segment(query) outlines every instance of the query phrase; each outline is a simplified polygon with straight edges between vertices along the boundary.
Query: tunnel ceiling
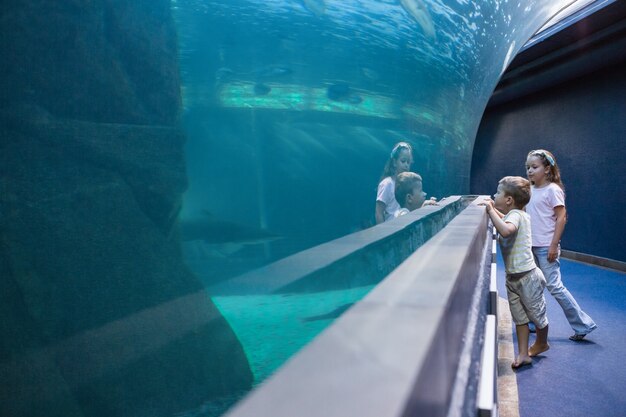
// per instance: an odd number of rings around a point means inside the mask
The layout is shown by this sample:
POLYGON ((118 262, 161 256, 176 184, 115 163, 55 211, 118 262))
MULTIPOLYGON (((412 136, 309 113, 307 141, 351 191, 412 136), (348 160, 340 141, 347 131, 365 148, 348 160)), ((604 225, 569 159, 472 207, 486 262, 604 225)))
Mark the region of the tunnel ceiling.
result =
POLYGON ((547 30, 532 38, 513 60, 502 77, 487 106, 495 106, 580 77, 609 66, 615 65, 626 60, 626 2, 616 1, 610 3, 590 14, 586 14, 587 9, 594 6, 596 2, 570 16, 554 26, 555 30, 547 30), (556 25, 561 26, 557 32, 556 25))

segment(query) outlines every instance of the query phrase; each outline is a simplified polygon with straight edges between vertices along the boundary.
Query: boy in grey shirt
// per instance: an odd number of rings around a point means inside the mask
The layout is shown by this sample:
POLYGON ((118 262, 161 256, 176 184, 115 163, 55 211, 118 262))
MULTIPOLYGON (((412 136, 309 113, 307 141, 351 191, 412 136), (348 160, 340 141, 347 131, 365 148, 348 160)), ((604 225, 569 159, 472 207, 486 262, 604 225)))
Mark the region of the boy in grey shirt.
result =
POLYGON ((548 320, 546 314, 546 302, 543 294, 546 281, 540 269, 536 266, 532 251, 532 243, 530 217, 523 209, 530 199, 530 183, 527 179, 520 177, 507 176, 500 180, 494 200, 489 199, 485 201, 487 212, 498 232, 500 245, 505 265, 507 294, 512 317, 516 327, 519 354, 511 366, 515 368, 532 364, 532 357, 548 350, 548 320), (533 322, 537 329, 535 342, 529 349, 529 321, 533 322))

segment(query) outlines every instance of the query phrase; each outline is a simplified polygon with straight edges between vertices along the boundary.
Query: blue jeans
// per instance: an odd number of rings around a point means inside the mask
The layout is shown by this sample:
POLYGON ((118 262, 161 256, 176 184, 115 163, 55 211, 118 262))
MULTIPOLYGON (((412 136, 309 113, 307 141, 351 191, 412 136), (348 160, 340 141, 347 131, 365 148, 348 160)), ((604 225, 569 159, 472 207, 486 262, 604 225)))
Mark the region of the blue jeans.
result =
POLYGON ((532 250, 537 264, 544 274, 547 283, 546 287, 562 308, 567 319, 570 325, 576 334, 587 334, 594 330, 597 326, 593 319, 582 310, 572 295, 562 283, 560 269, 560 247, 559 250, 559 257, 553 262, 549 262, 547 258, 549 247, 533 247, 532 250))

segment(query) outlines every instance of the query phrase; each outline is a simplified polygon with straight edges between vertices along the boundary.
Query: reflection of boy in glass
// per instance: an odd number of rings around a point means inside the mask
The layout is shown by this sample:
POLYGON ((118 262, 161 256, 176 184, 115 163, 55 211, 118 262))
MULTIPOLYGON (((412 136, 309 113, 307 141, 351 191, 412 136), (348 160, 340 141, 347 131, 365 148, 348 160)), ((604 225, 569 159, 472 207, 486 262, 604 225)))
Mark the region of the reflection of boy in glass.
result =
POLYGON ((426 192, 423 192, 422 179, 420 175, 413 172, 402 172, 396 176, 395 193, 395 197, 402 208, 394 213, 395 217, 406 214, 418 208, 428 205, 437 205, 435 197, 425 201, 426 192))

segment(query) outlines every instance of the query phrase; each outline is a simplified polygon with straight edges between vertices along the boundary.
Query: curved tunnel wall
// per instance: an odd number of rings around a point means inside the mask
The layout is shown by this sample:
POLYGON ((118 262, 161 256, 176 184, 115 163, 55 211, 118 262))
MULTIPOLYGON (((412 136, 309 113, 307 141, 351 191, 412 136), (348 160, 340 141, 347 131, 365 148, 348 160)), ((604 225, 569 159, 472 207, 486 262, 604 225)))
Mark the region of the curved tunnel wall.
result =
MULTIPOLYGON (((0 154, 0 300, 1 312, 0 373, 7 382, 0 391, 0 414, 15 416, 166 416, 202 407, 204 403, 250 388, 253 378, 236 335, 207 295, 199 278, 184 264, 174 226, 187 180, 203 196, 217 197, 225 213, 265 228, 292 216, 283 231, 329 229, 335 236, 347 233, 352 220, 372 213, 376 178, 393 142, 410 137, 422 150, 419 167, 439 196, 467 191, 471 149, 481 111, 505 63, 532 32, 566 1, 507 2, 377 1, 141 1, 107 0, 99 2, 53 1, 3 3, 0 48, 2 54, 0 154), (319 115, 297 110, 281 112, 279 123, 267 124, 267 113, 243 106, 230 124, 220 123, 227 112, 215 111, 214 102, 195 113, 194 121, 206 129, 196 136, 197 165, 231 169, 197 172, 183 156, 184 133, 180 126, 181 96, 214 99, 210 93, 218 78, 235 78, 230 87, 251 87, 249 75, 281 75, 271 44, 260 44, 258 34, 266 34, 292 52, 306 50, 317 60, 293 67, 294 74, 305 67, 314 78, 322 65, 332 73, 322 86, 354 79, 354 72, 335 74, 337 59, 381 63, 387 80, 376 80, 377 92, 409 92, 406 116, 371 130, 372 117, 330 117, 314 137, 306 127, 319 123, 319 115), (171 13, 185 3, 201 7, 189 9, 193 17, 215 16, 226 24, 218 30, 204 20, 187 32, 174 25, 171 13), (178 65, 195 50, 177 45, 176 39, 198 41, 199 67, 178 65), (275 149, 285 170, 263 171, 275 149), (201 64, 207 58, 205 46, 217 62, 208 78, 201 64), (374 34, 379 49, 353 41, 356 37, 374 34), (335 185, 335 180, 358 189, 358 198, 335 185), (296 21, 316 29, 302 37, 296 21), (300 165, 314 154, 321 163, 300 165), (339 31, 338 41, 329 47, 328 38, 339 31), (260 71, 245 64, 271 64, 260 71), (372 14, 353 7, 368 3, 372 14), (273 15, 276 19, 259 22, 259 16, 273 15), (400 70, 406 77, 396 84, 400 70), (245 154, 244 163, 233 157, 245 154), (216 39, 225 41, 214 49, 216 39)), ((359 86, 359 97, 349 96, 336 107, 342 108, 371 96, 359 86)), ((362 70, 366 79, 376 78, 382 72, 362 70)))
POLYGON ((626 204, 626 195, 623 191, 626 186, 626 162, 624 158, 624 141, 626 137, 626 64, 623 62, 517 100, 486 109, 475 143, 471 180, 472 193, 493 194, 500 178, 506 175, 525 175, 525 155, 532 149, 544 148, 553 152, 557 159, 566 189, 566 203, 568 211, 568 222, 562 241, 562 247, 568 250, 626 262, 626 247, 623 235, 626 225, 623 208, 626 204))
MULTIPOLYGON (((273 259, 261 259, 259 263, 272 261, 372 225, 377 183, 392 146, 402 140, 411 142, 415 149, 413 170, 423 175, 425 191, 438 198, 469 193, 472 148, 482 112, 504 68, 533 32, 569 1, 487 2, 424 0, 385 1, 359 0, 259 1, 188 0, 175 2, 174 14, 178 26, 183 95, 189 187, 185 194, 181 220, 194 220, 209 211, 216 219, 264 228, 284 237, 269 244, 271 250, 256 256, 260 258, 269 253, 273 259)), ((230 264, 206 274, 207 262, 193 260, 192 269, 210 285, 230 264)))

